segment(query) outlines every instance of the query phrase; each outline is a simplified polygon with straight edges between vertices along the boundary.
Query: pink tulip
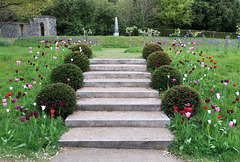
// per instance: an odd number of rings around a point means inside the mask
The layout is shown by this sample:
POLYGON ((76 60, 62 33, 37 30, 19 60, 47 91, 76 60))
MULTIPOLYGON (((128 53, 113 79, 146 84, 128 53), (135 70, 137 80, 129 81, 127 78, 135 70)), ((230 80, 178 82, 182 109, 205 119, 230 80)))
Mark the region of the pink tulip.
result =
POLYGON ((204 68, 204 65, 201 65, 202 68, 204 68))
POLYGON ((28 85, 29 88, 33 87, 31 86, 33 85, 28 85))
POLYGON ((33 81, 33 84, 36 85, 36 81, 33 81))
POLYGON ((226 86, 229 84, 226 82, 223 84, 226 86))
POLYGON ((17 78, 15 78, 16 83, 19 79, 17 78))
POLYGON ((31 54, 34 52, 30 51, 28 52, 31 54))
POLYGON ((201 65, 204 65, 204 62, 201 62, 201 65))
POLYGON ((44 39, 43 41, 40 42, 43 43, 44 43, 44 39))
POLYGON ((7 103, 3 103, 3 106, 6 107, 7 105, 7 103))
POLYGON ((176 82, 176 79, 172 79, 173 82, 176 82))
POLYGON ((215 109, 218 113, 220 111, 220 107, 216 107, 215 109))
POLYGON ((188 113, 185 113, 187 118, 190 117, 191 113, 190 112, 186 112, 188 113))
POLYGON ((54 57, 52 58, 56 60, 58 58, 54 56, 52 56, 54 57))
POLYGON ((229 127, 232 127, 233 125, 233 123, 231 121, 229 124, 229 127))
POLYGON ((189 49, 187 52, 188 53, 190 53, 189 49))
POLYGON ((32 50, 32 47, 29 47, 30 50, 32 50))
POLYGON ((70 78, 68 78, 67 81, 70 82, 70 78))
POLYGON ((19 66, 21 62, 22 61, 16 61, 17 65, 19 66))
POLYGON ((178 54, 181 52, 179 51, 175 52, 178 54))
POLYGON ((5 103, 6 103, 7 99, 2 99, 2 102, 5 103))

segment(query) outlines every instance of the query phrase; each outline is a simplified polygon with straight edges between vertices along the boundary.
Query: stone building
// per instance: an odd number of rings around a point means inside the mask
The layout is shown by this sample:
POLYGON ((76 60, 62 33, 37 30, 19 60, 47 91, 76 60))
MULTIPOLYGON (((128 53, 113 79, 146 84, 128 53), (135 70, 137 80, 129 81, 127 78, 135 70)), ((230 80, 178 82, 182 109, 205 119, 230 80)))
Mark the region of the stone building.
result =
POLYGON ((0 35, 3 37, 7 37, 11 38, 25 36, 53 36, 57 35, 56 28, 56 18, 52 16, 39 16, 30 21, 30 23, 11 22, 4 23, 4 24, 0 29, 0 35))

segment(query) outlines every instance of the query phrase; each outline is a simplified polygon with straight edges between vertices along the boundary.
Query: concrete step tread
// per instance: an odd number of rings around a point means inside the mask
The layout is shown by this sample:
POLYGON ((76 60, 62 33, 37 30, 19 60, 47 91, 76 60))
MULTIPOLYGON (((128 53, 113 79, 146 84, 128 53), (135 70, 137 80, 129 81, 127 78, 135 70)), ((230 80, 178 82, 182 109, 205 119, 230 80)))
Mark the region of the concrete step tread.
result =
POLYGON ((78 98, 77 102, 78 106, 79 104, 90 105, 139 105, 143 104, 152 105, 156 105, 156 104, 160 105, 161 101, 157 98, 78 98))
POLYGON ((105 111, 77 111, 70 115, 68 116, 66 120, 66 121, 69 120, 167 120, 171 121, 170 120, 163 112, 159 111, 154 111, 156 112, 150 111, 149 112, 143 111, 111 111, 113 112, 105 111))
POLYGON ((146 71, 145 72, 133 71, 89 71, 87 72, 82 73, 85 74, 113 74, 111 73, 116 74, 152 74, 146 71))
POLYGON ((121 78, 104 78, 100 79, 84 79, 84 82, 151 82, 151 80, 149 79, 135 79, 121 78))
POLYGON ((154 139, 161 140, 167 140, 172 141, 173 137, 172 133, 166 128, 149 128, 129 127, 79 127, 81 128, 77 127, 76 128, 72 128, 61 137, 60 142, 63 141, 76 141, 80 140, 93 141, 107 141, 105 140, 114 141, 116 140, 121 141, 130 141, 145 140, 145 141, 154 139))
POLYGON ((146 60, 144 59, 101 59, 93 58, 95 59, 90 59, 91 64, 92 63, 105 64, 111 64, 115 63, 120 64, 146 64, 146 60))
POLYGON ((146 67, 146 65, 131 64, 91 64, 90 67, 92 66, 96 66, 111 67, 115 66, 120 67, 146 67))
POLYGON ((115 93, 120 92, 127 92, 125 93, 134 92, 140 92, 138 93, 145 92, 157 92, 157 91, 151 88, 139 87, 83 87, 80 89, 76 91, 79 92, 117 92, 115 93))

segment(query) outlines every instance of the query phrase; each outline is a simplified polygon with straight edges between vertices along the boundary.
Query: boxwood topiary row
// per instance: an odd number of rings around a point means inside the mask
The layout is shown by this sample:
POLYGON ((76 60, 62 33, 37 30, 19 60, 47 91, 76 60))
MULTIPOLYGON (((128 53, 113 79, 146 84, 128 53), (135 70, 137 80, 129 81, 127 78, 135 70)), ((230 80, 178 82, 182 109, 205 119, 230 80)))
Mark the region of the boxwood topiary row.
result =
POLYGON ((163 94, 162 99, 162 103, 161 108, 168 116, 173 115, 174 111, 174 107, 178 107, 179 112, 180 111, 184 110, 184 107, 186 107, 186 104, 189 103, 193 109, 192 113, 196 113, 199 108, 200 108, 201 102, 201 98, 199 92, 194 89, 188 86, 179 85, 182 83, 182 76, 178 69, 174 68, 175 67, 170 66, 171 60, 170 56, 165 52, 164 52, 162 47, 158 44, 154 44, 149 44, 145 45, 142 52, 143 58, 147 59, 147 67, 149 71, 155 70, 152 75, 151 81, 152 81, 151 85, 154 89, 161 90, 159 91, 169 89, 163 94))
POLYGON ((87 45, 83 44, 78 44, 73 47, 72 52, 66 55, 64 59, 64 64, 60 65, 56 67, 51 71, 50 78, 53 84, 49 85, 44 88, 37 94, 36 98, 36 102, 39 109, 42 110, 42 106, 47 106, 44 110, 47 114, 51 113, 52 117, 60 115, 65 119, 69 114, 72 114, 75 109, 76 105, 76 95, 75 90, 82 88, 84 78, 83 73, 89 69, 90 62, 88 58, 92 58, 92 50, 87 45))

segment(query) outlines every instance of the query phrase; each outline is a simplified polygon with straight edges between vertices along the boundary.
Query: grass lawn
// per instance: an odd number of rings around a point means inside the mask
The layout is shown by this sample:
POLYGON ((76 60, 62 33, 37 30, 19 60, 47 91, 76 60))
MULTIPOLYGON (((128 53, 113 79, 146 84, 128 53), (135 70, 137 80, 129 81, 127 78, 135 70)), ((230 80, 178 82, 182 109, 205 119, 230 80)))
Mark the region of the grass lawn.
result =
MULTIPOLYGON (((201 110, 188 121, 186 120, 181 125, 182 115, 171 119, 172 123, 169 128, 175 132, 175 139, 170 149, 175 155, 183 157, 186 159, 200 159, 205 156, 204 160, 217 160, 224 161, 239 160, 240 142, 240 133, 239 129, 240 115, 240 101, 236 100, 239 96, 236 92, 240 92, 240 69, 238 65, 240 61, 240 52, 239 48, 240 40, 193 38, 181 38, 181 44, 177 40, 176 45, 172 46, 173 38, 159 38, 155 38, 154 42, 161 42, 164 49, 170 56, 172 60, 171 66, 176 67, 181 73, 184 78, 182 84, 192 87, 200 92, 202 99, 201 110), (217 112, 212 109, 212 105, 219 107, 221 111, 217 112), (236 120, 237 122, 230 128, 229 123, 236 120), (216 93, 220 93, 221 99, 216 98, 216 93), (200 62, 204 62, 206 67, 202 68, 200 62), (204 99, 211 99, 211 102, 206 103, 204 99), (234 110, 234 113, 228 113, 228 110, 234 110), (203 120, 202 124, 198 124, 198 120, 203 120), (210 66, 216 66, 216 68, 209 69, 210 66), (211 124, 207 123, 209 119, 213 122, 211 124), (214 93, 210 92, 210 88, 214 90, 214 93), (221 114, 220 120, 216 117, 221 114), (182 50, 179 54, 174 52, 182 50), (202 106, 209 107, 205 110, 202 106), (196 85, 190 82, 198 82, 196 85), (207 110, 212 111, 209 115, 207 110), (228 81, 227 85, 223 84, 228 81)), ((54 120, 45 120, 41 115, 28 121, 22 122, 18 119, 30 112, 39 111, 34 105, 36 93, 44 87, 50 84, 49 75, 52 69, 63 63, 64 55, 69 54, 69 50, 60 45, 60 49, 56 49, 57 45, 51 44, 54 49, 46 48, 42 49, 46 45, 39 43, 43 38, 34 37, 31 39, 11 39, 5 40, 12 42, 7 46, 0 46, 0 99, 5 99, 5 95, 10 91, 13 95, 7 99, 7 107, 0 105, 0 157, 7 159, 35 159, 47 157, 54 155, 59 148, 57 141, 63 132, 67 130, 61 118, 54 120), (37 82, 31 89, 22 87, 27 83, 33 84, 33 80, 37 82), (28 112, 26 113, 21 112, 14 107, 19 105, 28 112), (20 98, 13 104, 10 99, 15 98, 21 92, 20 98), (15 78, 24 78, 24 81, 15 81, 15 78), (17 66, 16 61, 21 60, 21 65, 17 66), (46 133, 40 133, 43 128, 46 133), (58 58, 53 60, 53 55, 58 58), (5 109, 10 109, 8 114, 5 109), (37 48, 39 44, 42 48, 37 48), (11 86, 14 90, 9 90, 11 86), (25 98, 21 95, 25 93, 25 98), (5 156, 10 154, 15 156, 5 156), (14 157, 21 155, 23 157, 14 157), (46 52, 45 56, 41 55, 46 52), (8 78, 12 79, 11 83, 8 78)), ((94 58, 125 59, 138 58, 142 58, 141 52, 144 44, 153 42, 151 37, 131 37, 132 41, 132 51, 129 53, 129 37, 98 36, 90 37, 94 58)), ((85 38, 67 37, 72 38, 71 43, 77 42, 85 38)), ((55 41, 50 37, 47 40, 55 41)), ((164 92, 160 90, 160 95, 164 92)))

